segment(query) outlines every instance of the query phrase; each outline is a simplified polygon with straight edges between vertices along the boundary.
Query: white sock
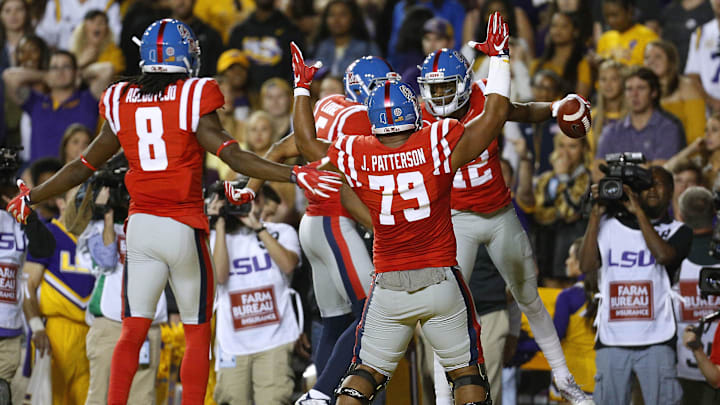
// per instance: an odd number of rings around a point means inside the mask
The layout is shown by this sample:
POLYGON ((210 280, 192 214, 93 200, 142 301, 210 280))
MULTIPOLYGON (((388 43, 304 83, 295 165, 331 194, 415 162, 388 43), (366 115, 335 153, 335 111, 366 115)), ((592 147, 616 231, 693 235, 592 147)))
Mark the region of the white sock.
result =
POLYGON ((552 369, 553 376, 558 379, 565 379, 570 375, 559 339, 550 315, 544 306, 539 296, 536 296, 534 300, 528 305, 518 304, 523 313, 525 313, 527 317, 536 342, 542 351, 552 369))
POLYGON ((315 399, 321 399, 330 400, 331 398, 325 394, 317 390, 313 389, 311 389, 308 393, 310 398, 315 399))

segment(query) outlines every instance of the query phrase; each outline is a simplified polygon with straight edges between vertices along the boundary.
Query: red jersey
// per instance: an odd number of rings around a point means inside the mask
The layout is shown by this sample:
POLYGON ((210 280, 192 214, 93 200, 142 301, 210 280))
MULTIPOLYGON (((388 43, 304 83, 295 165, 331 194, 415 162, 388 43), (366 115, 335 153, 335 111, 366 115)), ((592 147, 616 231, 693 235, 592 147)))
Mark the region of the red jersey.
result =
POLYGON ((375 136, 342 136, 329 147, 328 155, 335 166, 345 174, 349 184, 369 209, 374 227, 374 257, 375 271, 380 272, 419 269, 427 267, 456 266, 456 244, 450 214, 450 192, 454 175, 451 168, 450 156, 464 131, 464 126, 454 119, 446 119, 425 127, 411 135, 404 145, 394 148, 386 147, 375 136))
POLYGON ((99 111, 118 138, 129 163, 129 170, 124 179, 131 198, 129 214, 142 213, 172 218, 194 228, 208 230, 208 222, 203 210, 202 173, 205 150, 197 141, 196 132, 200 117, 224 106, 224 98, 216 82, 209 78, 180 80, 166 88, 161 95, 140 96, 138 87, 122 81, 107 88, 99 102, 99 111))
MULTIPOLYGON (((367 109, 365 105, 349 100, 343 95, 332 95, 324 98, 316 103, 314 114, 317 138, 332 142, 342 135, 372 135, 371 126, 367 113, 367 109)), ((305 195, 308 200, 308 205, 306 209, 306 215, 313 216, 337 216, 352 217, 342 205, 339 192, 328 199, 318 198, 305 190, 305 195)))
MULTIPOLYGON (((500 152, 497 139, 494 139, 485 151, 478 157, 461 168, 456 172, 453 184, 451 207, 457 210, 463 210, 481 213, 491 213, 511 202, 511 191, 506 185, 503 177, 500 162, 500 152)), ((484 80, 481 84, 473 83, 469 101, 470 105, 468 111, 461 122, 466 124, 483 112, 486 98, 483 91, 485 84, 484 80)), ((433 123, 438 119, 429 112, 423 103, 423 120, 425 124, 433 123)))

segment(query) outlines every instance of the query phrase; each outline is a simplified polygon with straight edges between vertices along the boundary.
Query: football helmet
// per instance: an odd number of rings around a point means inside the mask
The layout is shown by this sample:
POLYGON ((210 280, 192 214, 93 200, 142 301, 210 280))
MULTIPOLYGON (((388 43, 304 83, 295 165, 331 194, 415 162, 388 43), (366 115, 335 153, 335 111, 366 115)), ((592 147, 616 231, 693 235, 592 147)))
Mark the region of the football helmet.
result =
POLYGON ((419 68, 421 72, 418 81, 422 97, 431 113, 436 116, 445 117, 463 107, 470 97, 473 77, 470 65, 464 56, 454 50, 443 48, 429 54, 419 68))
POLYGON ((368 98, 368 116, 372 126, 372 133, 378 135, 386 135, 409 130, 419 130, 422 126, 422 114, 415 93, 408 84, 401 82, 387 80, 376 87, 370 94, 368 98))
POLYGON ((200 47, 195 35, 189 26, 177 20, 168 18, 153 22, 145 31, 142 37, 140 45, 140 66, 142 71, 148 73, 186 73, 190 76, 195 76, 199 70, 200 60, 200 47))
POLYGON ((392 67, 384 58, 373 56, 365 56, 354 61, 347 67, 344 77, 344 82, 345 94, 347 98, 356 102, 365 104, 369 95, 378 84, 388 80, 400 81, 401 77, 398 73, 394 72, 392 67))

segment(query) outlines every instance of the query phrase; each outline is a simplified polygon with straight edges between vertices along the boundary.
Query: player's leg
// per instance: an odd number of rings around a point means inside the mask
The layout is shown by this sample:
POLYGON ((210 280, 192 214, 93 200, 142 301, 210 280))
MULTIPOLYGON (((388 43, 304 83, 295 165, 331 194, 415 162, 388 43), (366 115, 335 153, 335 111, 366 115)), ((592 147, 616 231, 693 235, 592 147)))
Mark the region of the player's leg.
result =
MULTIPOLYGON (((314 358, 319 374, 323 373, 327 363, 334 369, 328 371, 341 377, 349 364, 328 363, 327 361, 336 345, 339 337, 348 327, 352 319, 349 314, 354 313, 359 316, 367 291, 373 266, 361 237, 356 233, 354 221, 343 217, 328 217, 306 216, 301 220, 299 236, 302 248, 311 264, 314 290, 323 321, 323 332, 314 358)), ((353 345, 344 345, 349 354, 353 345)), ((324 394, 329 396, 331 391, 324 394)))
POLYGON ((484 368, 484 358, 480 340, 481 329, 476 317, 472 298, 459 269, 447 270, 447 280, 427 288, 427 292, 433 294, 429 297, 425 297, 425 301, 431 303, 434 316, 426 321, 422 326, 423 332, 437 354, 440 362, 447 372, 451 381, 456 404, 491 404, 490 388, 484 368))
POLYGON ((390 290, 375 286, 373 281, 356 334, 356 342, 353 351, 353 363, 335 393, 338 405, 368 405, 378 392, 382 390, 405 352, 414 332, 416 321, 422 315, 418 309, 425 303, 410 296, 407 292, 390 290))
POLYGON ((113 353, 108 400, 109 405, 126 404, 132 382, 138 366, 139 353, 155 315, 157 303, 168 280, 168 267, 164 260, 163 250, 171 249, 175 252, 180 252, 182 247, 170 244, 175 240, 174 230, 164 226, 167 219, 144 214, 134 214, 129 219, 127 229, 127 252, 125 266, 123 273, 123 312, 122 331, 113 353))
POLYGON ((468 283, 474 268, 475 262, 477 256, 478 246, 481 240, 487 240, 489 237, 487 228, 483 226, 483 218, 472 212, 460 211, 453 210, 452 217, 453 227, 455 235, 457 247, 457 256, 458 265, 467 284, 468 283))
POLYGON ((588 398, 576 384, 567 366, 561 345, 551 317, 541 300, 537 291, 537 285, 536 266, 533 258, 531 244, 518 219, 511 205, 504 209, 486 221, 492 230, 491 237, 487 243, 487 250, 492 260, 505 280, 519 307, 527 317, 535 339, 552 369, 553 377, 559 389, 565 398, 574 403, 591 403, 588 398))
POLYGON ((209 357, 211 334, 211 323, 215 285, 213 265, 207 236, 203 230, 194 229, 184 224, 168 218, 161 218, 161 226, 173 233, 165 241, 163 255, 170 269, 169 280, 177 301, 185 335, 186 347, 180 372, 183 383, 183 404, 191 404, 202 403, 206 392, 209 370, 209 357))
POLYGON ((149 330, 147 335, 149 344, 149 356, 150 354, 149 364, 140 366, 132 382, 128 403, 131 404, 153 404, 156 398, 155 389, 155 378, 159 367, 161 348, 162 343, 160 326, 156 325, 152 325, 149 330))

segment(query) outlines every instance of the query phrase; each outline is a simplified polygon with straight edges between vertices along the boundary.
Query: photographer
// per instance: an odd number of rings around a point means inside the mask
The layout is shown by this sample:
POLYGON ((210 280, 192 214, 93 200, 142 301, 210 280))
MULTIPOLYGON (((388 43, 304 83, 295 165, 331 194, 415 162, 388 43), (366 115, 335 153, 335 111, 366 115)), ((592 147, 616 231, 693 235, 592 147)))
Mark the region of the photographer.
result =
MULTIPOLYGON (((128 212, 129 195, 123 183, 128 164, 123 155, 116 155, 105 168, 98 170, 88 182, 91 186, 90 192, 96 195, 92 221, 78 239, 76 259, 79 265, 90 270, 96 277, 96 281, 87 311, 87 320, 90 328, 86 338, 87 354, 90 369, 89 386, 86 405, 100 405, 108 402, 111 361, 114 348, 121 335, 122 323, 123 271, 126 254, 125 234, 123 224, 128 212)), ((160 298, 153 322, 141 351, 137 370, 130 390, 128 403, 151 404, 155 403, 155 379, 160 360, 161 333, 159 324, 167 321, 167 305, 164 293, 160 298)))
POLYGON ((677 380, 674 345, 676 327, 674 318, 670 283, 689 250, 693 232, 686 226, 668 217, 668 208, 672 197, 673 179, 670 173, 658 166, 651 167, 648 172, 636 166, 635 170, 652 179, 649 187, 639 192, 633 191, 624 177, 622 188, 624 197, 618 201, 599 200, 599 186, 594 184, 591 189, 594 203, 580 252, 580 268, 584 274, 598 270, 599 288, 601 299, 596 320, 598 335, 596 346, 596 361, 597 371, 594 398, 598 404, 628 404, 630 399, 632 373, 638 377, 645 404, 677 404, 681 398, 681 388, 677 380), (605 214, 609 205, 614 215, 605 214))
MULTIPOLYGON (((17 223, 7 211, 0 209, 0 405, 5 405, 11 403, 10 383, 20 363, 22 338, 24 327, 22 307, 23 302, 22 275, 21 266, 28 251, 35 257, 48 257, 55 251, 55 241, 51 233, 44 225, 35 212, 31 213, 26 226, 17 223)), ((18 192, 14 180, 18 168, 17 149, 0 148, 0 195, 9 199, 18 192)), ((30 325, 41 337, 45 336, 44 325, 39 317, 30 320, 30 325)))
POLYGON ((716 297, 702 298, 699 289, 699 280, 700 272, 703 267, 720 267, 720 261, 710 255, 715 213, 713 194, 703 187, 689 187, 678 199, 679 213, 682 219, 693 231, 693 239, 689 255, 681 264, 678 282, 672 287, 684 298, 676 307, 676 317, 678 324, 678 376, 683 389, 683 404, 688 405, 720 404, 720 390, 716 390, 705 382, 705 378, 698 366, 699 360, 696 360, 700 353, 705 357, 704 348, 709 353, 713 334, 717 326, 717 322, 711 323, 709 329, 699 338, 695 333, 694 326, 701 318, 718 310, 716 297))
POLYGON ((301 254, 297 232, 287 224, 262 222, 261 218, 266 201, 281 202, 279 197, 268 185, 263 187, 253 202, 237 206, 227 204, 221 190, 213 196, 207 210, 215 227, 210 236, 217 281, 216 369, 218 373, 213 399, 220 404, 276 404, 289 403, 293 390, 293 373, 290 362, 294 346, 302 328, 294 315, 292 300, 294 292, 290 287, 290 280, 301 254))

